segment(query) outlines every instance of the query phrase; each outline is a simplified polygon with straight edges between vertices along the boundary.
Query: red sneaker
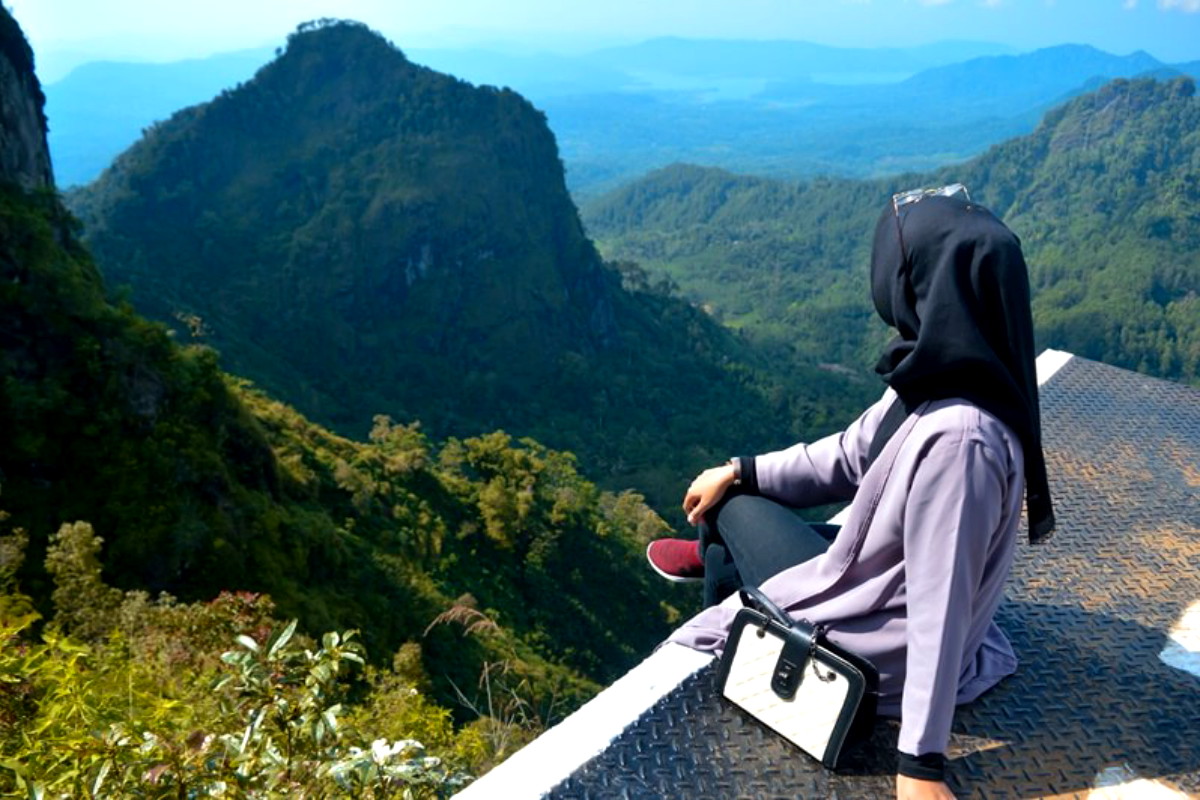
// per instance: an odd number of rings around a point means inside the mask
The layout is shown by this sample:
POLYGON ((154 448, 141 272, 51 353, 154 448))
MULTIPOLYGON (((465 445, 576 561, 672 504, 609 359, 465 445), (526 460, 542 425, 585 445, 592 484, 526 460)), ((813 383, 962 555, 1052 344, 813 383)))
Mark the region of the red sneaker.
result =
POLYGON ((646 554, 651 567, 659 574, 668 580, 676 582, 691 582, 703 580, 704 564, 699 553, 699 541, 673 538, 666 538, 653 541, 648 545, 646 554))

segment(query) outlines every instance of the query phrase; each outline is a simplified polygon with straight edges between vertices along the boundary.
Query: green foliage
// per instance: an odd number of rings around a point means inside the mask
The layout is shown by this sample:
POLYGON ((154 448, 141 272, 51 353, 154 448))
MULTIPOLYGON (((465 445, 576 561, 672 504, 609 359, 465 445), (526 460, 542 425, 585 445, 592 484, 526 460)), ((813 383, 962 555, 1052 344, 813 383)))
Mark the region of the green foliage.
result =
MULTIPOLYGON (((31 634, 36 613, 0 622, 0 791, 32 797, 173 797, 442 798, 466 781, 468 758, 482 764, 487 751, 472 728, 457 733, 448 714, 406 683, 409 715, 388 721, 386 735, 374 734, 369 726, 397 705, 375 704, 404 679, 400 674, 371 670, 372 691, 360 703, 347 700, 357 684, 350 668, 363 666, 365 653, 354 632, 325 634, 317 647, 298 633, 296 620, 283 624, 270 616, 270 603, 261 597, 224 595, 211 603, 181 604, 168 597, 149 604, 141 592, 121 593, 100 583, 93 568, 100 542, 84 522, 63 528, 49 557, 61 589, 82 585, 120 603, 120 615, 105 607, 89 618, 85 603, 63 609, 38 640, 31 634), (62 626, 69 621, 86 640, 65 636, 62 626), (426 737, 431 753, 413 734, 426 737), (357 718, 358 724, 345 725, 342 718, 357 718)), ((20 535, 0 537, 5 553, 20 551, 20 535)), ((420 674, 417 662, 397 658, 407 675, 420 674)))
MULTIPOLYGON (((24 529, 17 528, 0 538, 0 623, 6 624, 36 614, 31 598, 19 593, 17 575, 23 563, 28 545, 28 535, 24 529)), ((0 510, 0 524, 6 523, 10 515, 7 511, 0 510)))
POLYGON ((646 276, 666 276, 729 325, 747 332, 759 341, 793 349, 807 363, 828 364, 861 373, 873 363, 887 334, 871 308, 867 273, 871 231, 890 194, 909 187, 962 181, 1022 237, 1034 291, 1034 317, 1040 344, 1183 382, 1200 382, 1200 330, 1195 311, 1200 279, 1200 106, 1191 80, 1119 80, 1050 112, 1034 134, 999 145, 974 160, 928 174, 869 181, 819 180, 797 184, 735 176, 716 170, 675 165, 585 206, 587 225, 609 257, 639 262, 646 276))
MULTIPOLYGON (((423 743, 433 751, 444 754, 450 764, 462 765, 470 772, 480 774, 512 751, 502 746, 490 747, 478 733, 478 726, 470 724, 456 730, 450 710, 435 704, 429 699, 432 685, 424 671, 419 645, 410 642, 397 651, 389 670, 368 665, 365 670, 365 681, 369 689, 363 700, 347 709, 344 725, 347 729, 370 732, 389 741, 413 739, 423 743)), ((502 726, 510 722, 493 718, 494 725, 502 726)))
POLYGON ((608 256, 628 260, 679 285, 682 292, 728 326, 750 335, 755 341, 806 365, 813 382, 845 370, 861 376, 877 354, 886 332, 871 310, 866 273, 871 231, 886 191, 882 183, 822 179, 796 184, 738 176, 718 170, 678 165, 655 172, 635 184, 584 206, 586 224, 608 256))
POLYGON ((361 798, 446 796, 467 779, 465 773, 450 770, 415 739, 367 741, 344 729, 337 718, 343 709, 335 699, 349 688, 342 675, 344 662, 361 662, 361 651, 348 635, 326 634, 320 650, 301 650, 291 639, 294 621, 261 643, 248 636, 239 637, 239 647, 221 656, 228 667, 210 688, 221 700, 216 707, 201 700, 204 688, 196 681, 182 698, 165 695, 136 657, 112 642, 102 647, 86 647, 48 631, 41 643, 12 647, 21 629, 8 627, 0 631, 9 647, 0 658, 0 676, 34 696, 27 717, 6 731, 0 765, 0 787, 21 790, 26 795, 79 798, 126 797, 361 798))
POLYGON ((82 521, 72 524, 66 523, 51 537, 46 556, 46 568, 54 583, 55 588, 51 595, 56 611, 55 618, 65 631, 85 640, 95 639, 117 627, 119 612, 123 597, 120 591, 107 586, 102 582, 99 555, 103 540, 95 535, 90 525, 82 521))

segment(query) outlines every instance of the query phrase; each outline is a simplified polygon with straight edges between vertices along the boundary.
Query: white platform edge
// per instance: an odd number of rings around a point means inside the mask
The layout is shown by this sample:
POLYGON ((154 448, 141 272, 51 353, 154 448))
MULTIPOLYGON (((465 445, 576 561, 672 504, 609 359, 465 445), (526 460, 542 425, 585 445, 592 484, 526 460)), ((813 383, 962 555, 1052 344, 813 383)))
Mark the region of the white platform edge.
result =
POLYGON ((1037 358, 1036 363, 1037 379, 1039 386, 1043 385, 1067 363, 1074 357, 1071 353, 1049 349, 1045 349, 1037 358))
POLYGON ((1127 763, 1108 767, 1097 774, 1095 781, 1095 789, 1086 795, 1086 800, 1188 800, 1188 796, 1166 782, 1142 778, 1127 763))
POLYGON ((688 677, 710 662, 714 656, 668 642, 654 653, 557 725, 550 729, 454 796, 456 800, 519 800, 542 797, 593 757, 601 752, 641 715, 688 677))
POLYGON ((1158 657, 1167 665, 1190 673, 1200 678, 1200 601, 1196 601, 1185 611, 1168 636, 1168 642, 1158 657))

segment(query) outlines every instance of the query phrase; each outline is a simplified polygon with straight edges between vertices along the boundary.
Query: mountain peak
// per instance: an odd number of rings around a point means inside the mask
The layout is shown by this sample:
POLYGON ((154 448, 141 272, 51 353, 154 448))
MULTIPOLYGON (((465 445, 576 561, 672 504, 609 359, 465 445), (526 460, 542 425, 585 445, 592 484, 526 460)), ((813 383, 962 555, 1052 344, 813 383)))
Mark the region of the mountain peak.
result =
POLYGON ((313 49, 326 54, 336 52, 338 47, 365 48, 374 48, 381 51, 385 49, 403 57, 403 53, 380 34, 362 22, 345 19, 324 18, 299 24, 295 31, 288 36, 286 52, 294 54, 313 49))
POLYGON ((276 53, 278 57, 260 70, 251 84, 268 84, 271 91, 281 93, 296 101, 312 94, 327 99, 331 93, 353 92, 357 103, 372 102, 372 84, 408 79, 419 71, 428 71, 411 63, 402 52, 380 34, 361 22, 328 18, 301 24, 287 39, 286 47, 276 53))

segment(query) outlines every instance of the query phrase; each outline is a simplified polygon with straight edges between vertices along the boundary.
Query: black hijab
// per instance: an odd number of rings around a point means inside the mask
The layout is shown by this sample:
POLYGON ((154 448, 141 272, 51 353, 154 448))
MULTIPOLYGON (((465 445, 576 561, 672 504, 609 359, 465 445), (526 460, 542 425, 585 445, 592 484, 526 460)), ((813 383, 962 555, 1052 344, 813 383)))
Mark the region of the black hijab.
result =
POLYGON ((1038 541, 1051 534, 1055 525, 1043 456, 1028 275, 1018 237, 988 210, 960 196, 929 196, 896 209, 890 203, 876 225, 871 266, 872 292, 877 313, 900 334, 888 344, 875 369, 910 409, 924 401, 957 397, 970 401, 1005 422, 1020 438, 1024 451, 1029 540, 1038 541))

